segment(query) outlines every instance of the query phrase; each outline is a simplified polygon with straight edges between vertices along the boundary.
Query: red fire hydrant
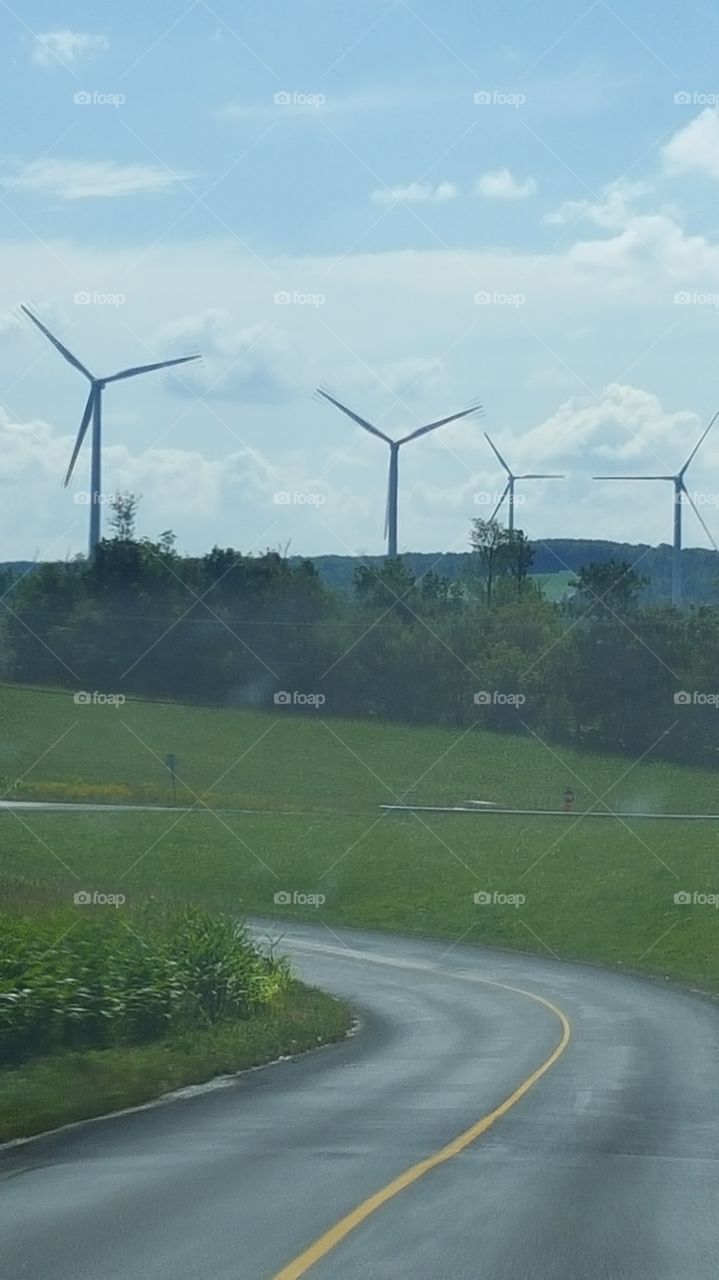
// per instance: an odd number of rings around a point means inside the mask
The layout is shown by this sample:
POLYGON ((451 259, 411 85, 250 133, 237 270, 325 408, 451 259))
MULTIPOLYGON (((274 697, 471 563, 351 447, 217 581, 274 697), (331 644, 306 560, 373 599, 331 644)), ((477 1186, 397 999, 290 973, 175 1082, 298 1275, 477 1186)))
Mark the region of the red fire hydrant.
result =
POLYGON ((575 797, 571 788, 567 787, 564 792, 563 797, 563 809, 564 813, 571 814, 573 811, 575 797))

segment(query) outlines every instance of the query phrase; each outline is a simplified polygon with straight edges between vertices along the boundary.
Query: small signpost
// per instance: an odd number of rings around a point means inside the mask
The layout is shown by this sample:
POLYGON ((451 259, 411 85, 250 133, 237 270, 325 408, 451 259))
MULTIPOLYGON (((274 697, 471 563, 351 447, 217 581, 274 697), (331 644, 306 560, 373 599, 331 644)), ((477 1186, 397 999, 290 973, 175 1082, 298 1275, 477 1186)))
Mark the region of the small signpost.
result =
POLYGON ((567 787, 564 792, 563 797, 563 812, 567 814, 572 814, 575 798, 574 793, 570 787, 567 787))
POLYGON ((176 788, 178 759, 176 755, 172 753, 165 754, 164 762, 170 774, 171 798, 173 807, 176 802, 176 788))

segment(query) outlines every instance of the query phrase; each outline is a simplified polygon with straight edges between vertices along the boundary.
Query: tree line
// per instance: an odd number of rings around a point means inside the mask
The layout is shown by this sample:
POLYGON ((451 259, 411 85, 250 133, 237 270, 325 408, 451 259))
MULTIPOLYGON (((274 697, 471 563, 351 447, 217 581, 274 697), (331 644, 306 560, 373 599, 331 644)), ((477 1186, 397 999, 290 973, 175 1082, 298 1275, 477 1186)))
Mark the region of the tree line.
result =
POLYGON ((524 534, 481 519, 472 522, 465 577, 452 581, 430 568, 418 576, 404 557, 356 567, 351 595, 328 588, 311 562, 272 552, 254 556, 216 547, 203 556, 181 556, 169 530, 152 540, 134 535, 136 498, 126 494, 115 501, 110 536, 101 542, 95 559, 42 564, 23 574, 7 569, 0 584, 0 675, 7 681, 230 706, 272 709, 279 693, 322 694, 322 700, 294 699, 284 713, 339 716, 538 734, 547 740, 706 765, 716 762, 719 719, 719 607, 712 603, 680 610, 644 602, 646 579, 625 560, 588 563, 577 572, 571 599, 556 604, 545 599, 531 578, 533 551, 524 534))

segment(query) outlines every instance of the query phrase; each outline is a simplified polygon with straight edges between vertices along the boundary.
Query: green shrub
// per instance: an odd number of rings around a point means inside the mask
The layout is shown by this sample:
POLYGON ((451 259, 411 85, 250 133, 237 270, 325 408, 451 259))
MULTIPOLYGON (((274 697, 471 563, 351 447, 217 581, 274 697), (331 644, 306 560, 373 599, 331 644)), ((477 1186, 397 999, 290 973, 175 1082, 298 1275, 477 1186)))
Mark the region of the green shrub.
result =
POLYGON ((151 902, 143 910, 89 906, 25 914, 21 911, 0 913, 4 941, 0 961, 0 1065, 16 1065, 31 1058, 56 1051, 148 1043, 176 1031, 247 1017, 272 1003, 291 980, 287 962, 259 953, 244 928, 229 917, 194 906, 171 907, 151 902))

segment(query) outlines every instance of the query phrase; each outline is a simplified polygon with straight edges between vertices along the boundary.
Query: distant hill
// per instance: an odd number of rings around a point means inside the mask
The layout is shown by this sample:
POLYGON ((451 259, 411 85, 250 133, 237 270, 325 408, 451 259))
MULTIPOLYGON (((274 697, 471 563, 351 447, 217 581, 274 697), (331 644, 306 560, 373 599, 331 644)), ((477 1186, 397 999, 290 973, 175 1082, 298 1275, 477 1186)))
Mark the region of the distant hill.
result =
MULTIPOLYGON (((568 580, 588 563, 604 563, 612 558, 630 562, 638 573, 651 580, 643 598, 648 602, 669 601, 671 596, 671 570, 672 548, 665 544, 657 546, 585 539, 548 539, 532 543, 534 554, 532 573, 544 580, 546 575, 555 575, 561 580, 561 591, 547 588, 548 597, 555 599, 564 593, 568 580)), ((719 555, 712 550, 691 548, 682 552, 685 601, 697 603, 713 603, 719 599, 719 555)), ((408 552, 402 557, 418 578, 431 570, 453 582, 471 574, 472 555, 468 552, 446 553, 408 552)), ((324 556, 310 557, 323 581, 337 591, 351 592, 354 572, 359 564, 381 566, 384 556, 324 556)))
POLYGON ((22 574, 27 572, 35 567, 36 562, 20 561, 15 562, 0 562, 0 572, 4 570, 9 570, 18 574, 22 574))

